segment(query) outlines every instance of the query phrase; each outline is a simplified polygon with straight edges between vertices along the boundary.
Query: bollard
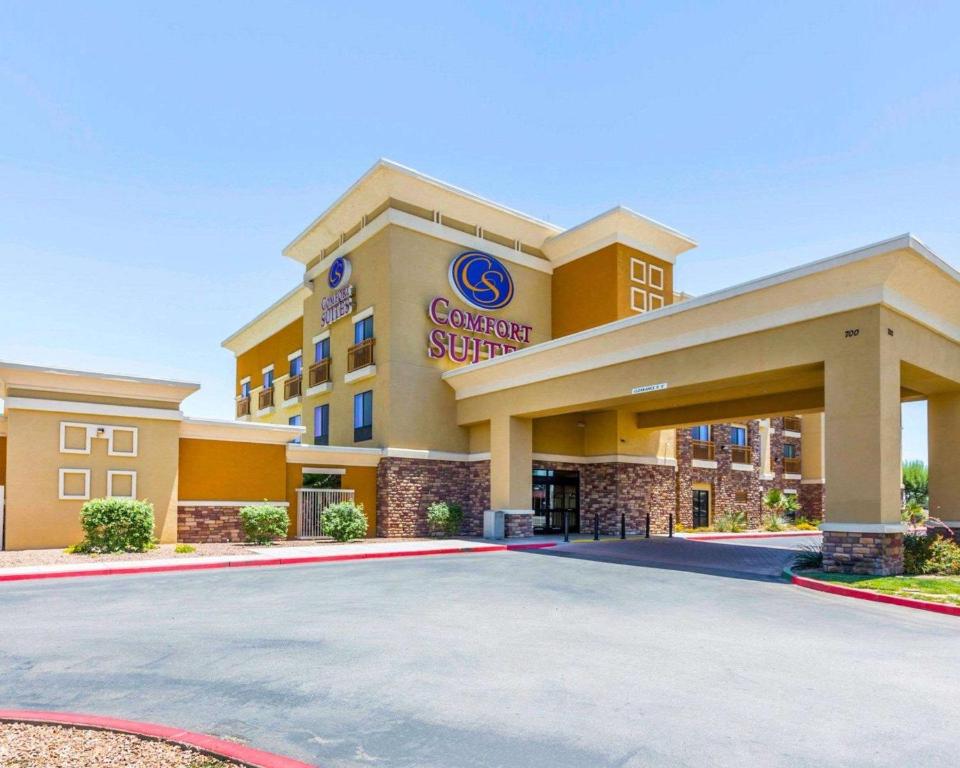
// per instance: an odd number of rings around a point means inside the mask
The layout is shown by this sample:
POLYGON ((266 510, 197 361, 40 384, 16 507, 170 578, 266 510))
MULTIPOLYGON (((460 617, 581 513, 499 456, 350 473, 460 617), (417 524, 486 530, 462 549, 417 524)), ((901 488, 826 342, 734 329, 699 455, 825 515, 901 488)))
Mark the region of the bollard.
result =
POLYGON ((673 538, 674 532, 674 517, 671 512, 668 519, 668 536, 673 538))
POLYGON ((622 512, 620 522, 620 539, 623 540, 626 538, 625 514, 622 512))
POLYGON ((568 517, 569 511, 565 509, 563 511, 563 539, 565 543, 569 543, 569 530, 568 517))
POLYGON ((599 514, 595 512, 594 519, 594 541, 599 541, 599 514))
POLYGON ((650 514, 646 512, 645 521, 645 538, 650 539, 650 514))

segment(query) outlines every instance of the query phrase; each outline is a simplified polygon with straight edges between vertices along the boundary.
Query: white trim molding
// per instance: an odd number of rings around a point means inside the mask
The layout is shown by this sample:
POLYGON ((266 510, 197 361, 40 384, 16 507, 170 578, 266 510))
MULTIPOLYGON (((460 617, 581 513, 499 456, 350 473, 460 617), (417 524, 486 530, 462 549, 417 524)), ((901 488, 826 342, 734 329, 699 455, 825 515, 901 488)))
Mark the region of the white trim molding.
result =
POLYGON ((286 448, 286 463, 307 463, 312 464, 321 462, 349 466, 377 466, 382 456, 382 451, 378 448, 370 448, 346 446, 322 446, 303 444, 288 444, 286 448))
POLYGON ((802 475, 798 473, 784 473, 783 478, 786 480, 802 480, 802 475))
POLYGON ((382 455, 387 458, 399 458, 420 459, 442 461, 462 461, 469 462, 490 460, 490 452, 472 453, 462 453, 438 451, 423 449, 388 448, 383 448, 382 455))
POLYGON ((377 372, 376 364, 371 364, 345 374, 344 377, 344 383, 348 384, 363 380, 375 376, 377 372))
POLYGON ((691 466, 696 468, 713 469, 718 469, 718 462, 715 460, 704 460, 695 458, 691 460, 691 466))
POLYGON ((889 533, 902 533, 906 532, 906 527, 903 523, 889 524, 847 523, 822 523, 819 527, 821 531, 830 532, 843 532, 880 533, 884 534, 889 533))
POLYGON ((8 411, 13 409, 106 416, 136 417, 149 419, 183 421, 183 415, 179 409, 169 409, 71 401, 49 400, 36 398, 10 397, 5 400, 5 407, 8 411))
POLYGON ((346 471, 344 468, 330 467, 313 467, 305 466, 301 468, 303 474, 321 474, 340 475, 344 475, 346 471))
POLYGON ((58 473, 58 498, 61 500, 89 500, 90 496, 90 479, 91 469, 67 468, 59 468, 58 473), (69 495, 65 494, 65 477, 68 475, 76 475, 80 475, 84 477, 84 491, 83 495, 69 495))
POLYGON ((312 344, 316 345, 318 343, 330 337, 330 330, 325 330, 320 333, 312 337, 312 344))
POLYGON ((114 498, 137 499, 137 471, 133 470, 107 470, 107 498, 114 498), (131 492, 129 496, 118 496, 113 493, 113 479, 118 476, 126 476, 131 478, 131 492))
POLYGON ((670 457, 646 456, 619 454, 584 456, 562 455, 555 454, 533 453, 531 458, 538 461, 560 463, 585 464, 617 463, 677 467, 677 459, 670 457))
POLYGON ((731 469, 737 471, 747 472, 751 472, 755 469, 752 464, 740 463, 731 463, 731 469))
POLYGON ((181 422, 180 437, 185 438, 256 443, 284 444, 304 434, 305 430, 303 426, 220 420, 213 420, 188 417, 181 422))
POLYGON ((299 349, 294 352, 288 354, 287 358, 288 362, 293 360, 299 357, 302 357, 302 349, 299 349))
POLYGON ((247 501, 221 500, 178 500, 177 507, 229 507, 268 506, 289 507, 289 501, 269 501, 265 500, 247 501))
POLYGON ((373 316, 374 314, 374 308, 372 305, 360 311, 351 316, 351 320, 354 325, 361 321, 373 316))
POLYGON ((328 393, 332 390, 332 382, 329 381, 322 384, 307 388, 304 392, 304 396, 307 397, 328 393))
POLYGON ((96 424, 62 421, 60 425, 60 453, 90 455, 92 448, 92 440, 95 438, 107 440, 107 452, 109 456, 128 457, 135 458, 138 454, 138 427, 96 424), (66 434, 68 429, 85 429, 85 448, 66 448, 66 434), (132 434, 131 445, 133 451, 116 451, 114 444, 114 436, 115 432, 128 432, 132 434))
POLYGON ((825 478, 813 478, 811 479, 801 479, 801 485, 818 484, 825 484, 825 478))
POLYGON ((800 439, 802 438, 802 434, 803 433, 789 430, 783 430, 783 437, 793 438, 800 439))

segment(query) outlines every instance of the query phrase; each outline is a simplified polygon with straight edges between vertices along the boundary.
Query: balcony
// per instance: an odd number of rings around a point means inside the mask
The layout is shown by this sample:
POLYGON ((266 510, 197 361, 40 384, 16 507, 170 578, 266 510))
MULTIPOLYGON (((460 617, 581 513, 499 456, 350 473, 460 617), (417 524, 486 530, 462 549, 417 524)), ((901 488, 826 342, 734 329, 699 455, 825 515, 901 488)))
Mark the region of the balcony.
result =
POLYGON ((374 365, 374 350, 375 339, 371 338, 349 347, 348 352, 347 372, 351 373, 370 366, 374 365))
POLYGON ((709 441, 691 440, 692 450, 692 459, 711 461, 715 459, 714 449, 714 444, 709 441))
POLYGON ((783 417, 783 431, 799 433, 802 431, 802 420, 798 417, 783 417))
POLYGON ((284 400, 287 401, 300 397, 302 393, 302 375, 297 375, 289 378, 284 382, 284 400))
POLYGON ((236 403, 236 417, 238 418, 250 416, 250 411, 251 399, 249 396, 239 397, 236 403))
POLYGON ((258 395, 258 409, 262 411, 266 409, 274 407, 274 387, 270 386, 261 390, 258 395))
POLYGON ((331 382, 330 363, 330 358, 325 358, 314 363, 308 370, 308 387, 311 388, 331 382))
POLYGON ((733 445, 730 447, 731 455, 731 462, 734 464, 752 464, 752 450, 749 446, 733 445))
POLYGON ((783 458, 783 464, 784 472, 787 474, 791 474, 800 475, 802 471, 801 468, 801 458, 783 458))

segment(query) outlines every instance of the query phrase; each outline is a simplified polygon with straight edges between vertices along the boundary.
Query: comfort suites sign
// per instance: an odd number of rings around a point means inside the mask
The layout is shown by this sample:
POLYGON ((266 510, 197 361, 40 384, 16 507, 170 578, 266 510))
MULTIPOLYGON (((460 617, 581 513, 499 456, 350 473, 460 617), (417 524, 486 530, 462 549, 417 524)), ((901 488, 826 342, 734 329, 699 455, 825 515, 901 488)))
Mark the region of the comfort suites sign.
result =
POLYGON ((321 321, 322 327, 327 327, 337 320, 352 313, 354 308, 354 294, 353 285, 349 283, 351 271, 351 265, 349 259, 345 257, 339 257, 332 263, 327 276, 328 286, 334 292, 321 299, 321 321))
MULTIPOLYGON (((429 332, 427 354, 430 359, 447 359, 457 363, 469 364, 515 351, 522 345, 529 343, 532 327, 500 318, 482 311, 478 312, 450 307, 450 299, 438 295, 429 303, 428 316, 435 327, 429 332)), ((507 307, 514 295, 514 284, 508 269, 493 256, 479 251, 467 251, 454 258, 449 267, 449 281, 456 294, 466 303, 480 310, 494 311, 507 307)))

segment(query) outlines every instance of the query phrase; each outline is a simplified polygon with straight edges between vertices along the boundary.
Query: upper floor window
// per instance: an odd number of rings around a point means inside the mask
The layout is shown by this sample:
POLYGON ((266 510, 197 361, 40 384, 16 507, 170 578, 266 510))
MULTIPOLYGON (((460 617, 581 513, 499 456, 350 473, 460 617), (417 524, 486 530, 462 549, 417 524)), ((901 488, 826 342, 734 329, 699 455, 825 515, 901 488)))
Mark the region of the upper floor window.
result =
POLYGON ((241 392, 240 391, 241 397, 247 398, 250 397, 250 392, 251 390, 249 377, 241 382, 240 388, 241 392))
POLYGON ((691 439, 699 441, 706 442, 710 442, 710 429, 709 425, 701 425, 690 428, 691 439))
POLYGON ((743 427, 731 427, 730 437, 732 446, 747 446, 747 430, 743 427))
MULTIPOLYGON (((300 414, 288 417, 288 424, 291 426, 302 426, 302 418, 300 414)), ((301 444, 301 437, 297 436, 291 440, 291 443, 297 444, 301 444)))
POLYGON ((324 404, 314 407, 314 445, 329 445, 329 404, 324 404))
POLYGON ((289 376, 291 377, 300 376, 302 373, 302 354, 297 354, 290 359, 289 376))
POLYGON ((797 457, 797 445, 789 443, 785 443, 783 446, 783 454, 784 458, 792 459, 797 457))
POLYGON ((314 343, 314 361, 317 362, 330 358, 330 338, 328 336, 314 343))
POLYGON ((374 337, 374 325, 373 316, 370 315, 354 323, 354 344, 358 344, 374 337))
POLYGON ((358 442, 372 439, 372 403, 373 391, 365 391, 354 396, 354 441, 358 442))
POLYGON ((269 369, 263 372, 263 388, 268 389, 272 387, 274 382, 274 371, 272 366, 269 369))

